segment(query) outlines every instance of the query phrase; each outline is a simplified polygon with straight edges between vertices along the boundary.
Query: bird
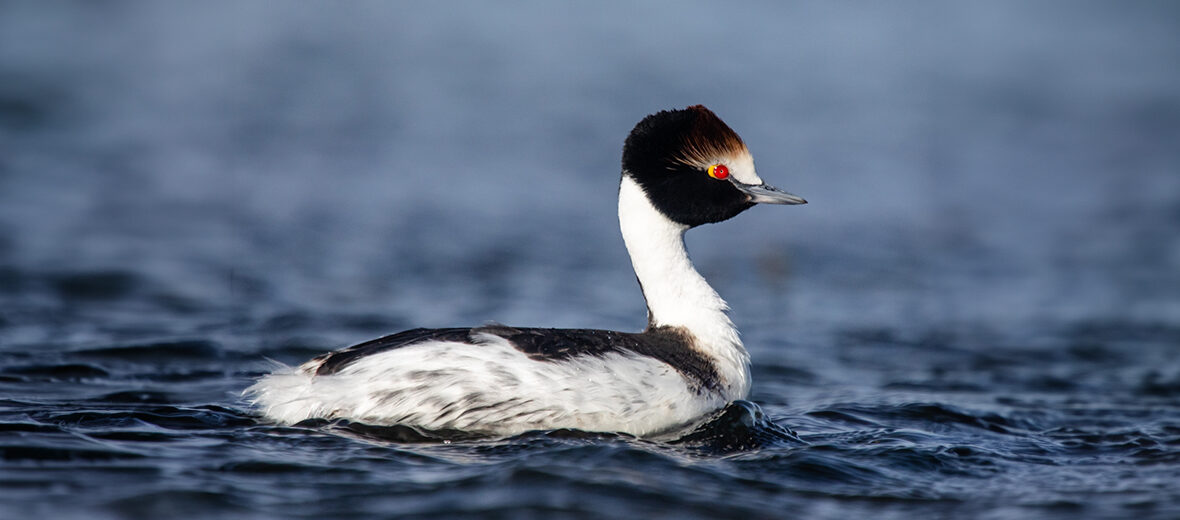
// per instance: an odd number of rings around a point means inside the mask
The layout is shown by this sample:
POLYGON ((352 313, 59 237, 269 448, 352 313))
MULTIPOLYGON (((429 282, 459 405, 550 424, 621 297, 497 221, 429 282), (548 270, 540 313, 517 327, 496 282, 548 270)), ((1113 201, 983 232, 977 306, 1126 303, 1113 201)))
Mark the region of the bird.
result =
POLYGON ((310 419, 341 420, 378 426, 404 426, 427 431, 457 431, 475 435, 505 437, 537 430, 567 429, 628 434, 641 438, 657 437, 691 426, 735 400, 746 399, 751 387, 750 359, 724 301, 692 265, 683 240, 687 229, 727 220, 758 204, 797 205, 807 200, 765 183, 757 174, 752 156, 739 135, 704 105, 651 113, 638 122, 624 142, 618 197, 618 217, 623 240, 647 305, 647 326, 642 332, 516 327, 493 323, 471 327, 405 330, 318 356, 297 367, 280 366, 243 392, 265 419, 280 424, 293 424, 310 419))

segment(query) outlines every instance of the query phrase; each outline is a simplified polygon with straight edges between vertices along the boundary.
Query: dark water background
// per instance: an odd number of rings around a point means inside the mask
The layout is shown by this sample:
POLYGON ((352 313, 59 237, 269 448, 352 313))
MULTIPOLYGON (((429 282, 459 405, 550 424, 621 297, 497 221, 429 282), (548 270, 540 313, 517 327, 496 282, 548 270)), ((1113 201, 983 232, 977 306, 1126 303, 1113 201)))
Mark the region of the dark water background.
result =
POLYGON ((0 518, 501 516, 913 518, 1180 518, 1180 8, 1173 2, 807 2, 588 4, 249 2, 28 2, 0 3, 0 518), (620 143, 635 121, 652 111, 697 103, 709 105, 745 137, 766 180, 809 198, 807 207, 761 208, 689 235, 696 264, 730 303, 754 359, 752 405, 737 406, 691 443, 671 444, 572 432, 539 432, 501 441, 407 442, 403 432, 339 424, 279 428, 259 421, 237 395, 275 359, 289 363, 400 328, 484 323, 638 330, 645 311, 617 231, 614 212, 620 143))

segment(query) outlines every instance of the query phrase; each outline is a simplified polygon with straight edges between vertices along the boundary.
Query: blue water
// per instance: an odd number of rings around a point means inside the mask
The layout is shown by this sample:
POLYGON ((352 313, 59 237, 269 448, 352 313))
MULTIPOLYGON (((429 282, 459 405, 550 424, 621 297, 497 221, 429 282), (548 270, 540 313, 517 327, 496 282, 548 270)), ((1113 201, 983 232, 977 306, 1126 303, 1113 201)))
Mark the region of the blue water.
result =
POLYGON ((1180 518, 1180 36, 1180 8, 1169 2, 646 3, 642 5, 294 3, 104 1, 0 3, 0 518, 313 517, 1180 518), (504 440, 442 438, 410 430, 331 422, 279 427, 260 421, 238 394, 275 361, 289 363, 402 328, 483 324, 641 329, 646 315, 613 216, 621 142, 634 123, 649 112, 698 103, 711 107, 745 138, 766 180, 808 198, 808 206, 759 208, 688 235, 696 264, 731 305, 755 364, 753 394, 674 444, 571 431, 536 432, 504 440))

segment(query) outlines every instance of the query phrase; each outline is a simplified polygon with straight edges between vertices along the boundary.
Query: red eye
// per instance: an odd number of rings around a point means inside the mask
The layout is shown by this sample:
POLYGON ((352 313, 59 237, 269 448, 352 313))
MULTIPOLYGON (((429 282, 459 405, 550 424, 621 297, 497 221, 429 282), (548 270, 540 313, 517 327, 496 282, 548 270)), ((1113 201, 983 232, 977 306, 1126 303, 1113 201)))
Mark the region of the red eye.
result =
POLYGON ((729 174, 728 168, 722 164, 716 164, 709 167, 708 172, 709 176, 719 180, 723 180, 727 178, 729 174))

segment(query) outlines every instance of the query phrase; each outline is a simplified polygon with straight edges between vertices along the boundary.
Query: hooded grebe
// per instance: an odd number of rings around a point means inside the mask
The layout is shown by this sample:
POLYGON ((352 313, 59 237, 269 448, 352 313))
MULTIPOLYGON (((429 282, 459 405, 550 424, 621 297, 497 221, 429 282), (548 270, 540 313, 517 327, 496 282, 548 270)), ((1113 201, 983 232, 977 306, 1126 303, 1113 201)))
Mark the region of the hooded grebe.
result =
POLYGON ((246 391, 265 417, 280 423, 295 423, 309 418, 343 419, 377 425, 403 425, 432 430, 455 430, 488 435, 510 435, 532 430, 566 428, 653 436, 686 425, 748 394, 750 384, 749 357, 727 312, 728 306, 692 266, 683 242, 683 233, 692 227, 726 220, 757 204, 802 204, 807 201, 766 184, 756 174, 752 157, 739 136, 707 108, 700 105, 648 115, 635 126, 624 144, 618 213, 622 234, 648 307, 648 327, 641 333, 580 329, 517 328, 496 324, 471 328, 415 329, 386 336, 316 357, 295 369, 285 368, 264 377, 246 391))

